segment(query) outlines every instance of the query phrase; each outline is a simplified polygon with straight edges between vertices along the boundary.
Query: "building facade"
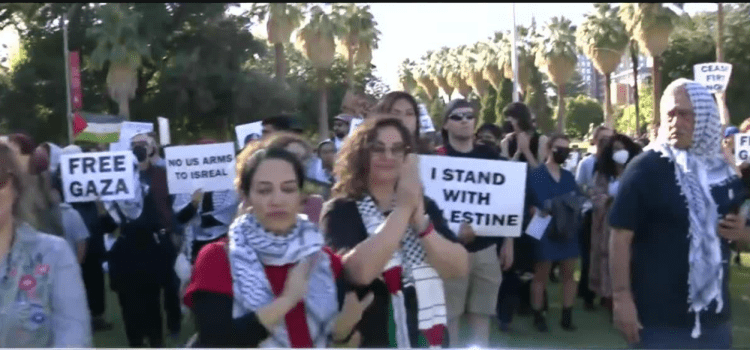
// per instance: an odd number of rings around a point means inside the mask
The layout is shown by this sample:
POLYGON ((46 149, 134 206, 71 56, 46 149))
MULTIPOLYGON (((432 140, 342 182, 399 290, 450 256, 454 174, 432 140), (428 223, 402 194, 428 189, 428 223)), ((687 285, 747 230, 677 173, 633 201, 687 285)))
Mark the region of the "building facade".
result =
MULTIPOLYGON (((618 66, 611 76, 612 101, 613 105, 626 105, 634 103, 634 92, 633 63, 630 54, 627 50, 621 60, 618 66)), ((640 87, 651 79, 651 69, 653 65, 652 59, 639 54, 638 58, 637 75, 638 83, 640 87)))
POLYGON ((594 66, 592 61, 585 55, 579 54, 576 68, 586 86, 589 97, 596 99, 601 102, 604 100, 605 77, 599 73, 594 66))

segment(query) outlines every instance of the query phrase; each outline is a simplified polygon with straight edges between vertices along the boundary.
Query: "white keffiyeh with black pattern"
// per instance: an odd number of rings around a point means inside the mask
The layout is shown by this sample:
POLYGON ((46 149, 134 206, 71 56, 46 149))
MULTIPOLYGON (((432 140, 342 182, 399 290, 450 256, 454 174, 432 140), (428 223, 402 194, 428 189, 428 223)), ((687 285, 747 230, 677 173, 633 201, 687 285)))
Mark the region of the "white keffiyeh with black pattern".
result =
MULTIPOLYGON (((679 79, 673 83, 683 83, 691 101, 695 115, 695 125, 691 149, 685 150, 677 149, 669 144, 667 127, 668 121, 662 120, 658 139, 646 149, 653 149, 674 162, 676 179, 682 193, 686 198, 689 211, 689 256, 688 295, 689 311, 695 313, 695 325, 691 335, 695 339, 701 335, 700 312, 706 310, 713 301, 717 302, 716 313, 721 312, 724 303, 722 293, 724 274, 720 239, 716 231, 719 219, 718 207, 711 193, 711 186, 725 182, 735 175, 733 169, 725 160, 721 152, 721 142, 722 132, 716 103, 711 95, 702 85, 687 79, 679 79)), ((666 111, 662 111, 662 119, 666 115, 666 111)))
MULTIPOLYGON (((337 291, 330 258, 323 251, 323 237, 314 224, 298 218, 297 223, 287 235, 277 235, 266 231, 252 214, 244 214, 235 220, 229 230, 229 250, 228 254, 233 282, 234 301, 233 306, 233 317, 238 318, 250 312, 256 312, 261 308, 273 302, 276 297, 265 273, 264 266, 281 266, 296 264, 309 257, 319 254, 316 265, 311 272, 307 293, 304 298, 305 313, 309 331, 314 347, 323 348, 328 347, 328 340, 337 319, 339 307, 337 291)), ((280 322, 275 328, 269 330, 270 337, 261 343, 259 347, 270 348, 290 348, 289 332, 296 331, 287 329, 285 322, 280 322)))

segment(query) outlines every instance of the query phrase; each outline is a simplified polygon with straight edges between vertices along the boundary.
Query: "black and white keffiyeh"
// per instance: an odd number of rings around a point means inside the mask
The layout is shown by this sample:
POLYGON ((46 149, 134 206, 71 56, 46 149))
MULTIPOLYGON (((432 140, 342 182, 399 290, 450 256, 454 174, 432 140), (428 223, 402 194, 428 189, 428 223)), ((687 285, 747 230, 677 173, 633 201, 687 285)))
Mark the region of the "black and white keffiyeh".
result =
MULTIPOLYGON (((324 348, 328 346, 328 336, 332 333, 338 314, 338 301, 336 285, 330 259, 322 250, 324 244, 322 235, 314 224, 298 218, 296 226, 286 235, 276 235, 265 230, 252 214, 244 214, 235 220, 229 230, 229 250, 228 254, 233 282, 234 301, 233 306, 233 317, 236 318, 258 310, 274 301, 275 296, 264 270, 264 266, 282 266, 299 263, 304 259, 319 254, 316 265, 312 270, 307 293, 304 300, 307 322, 314 347, 324 348)), ((259 345, 265 348, 290 348, 289 331, 283 321, 273 329, 269 331, 270 337, 259 345)))
POLYGON ((124 215, 126 220, 136 220, 142 214, 144 197, 149 193, 150 187, 140 179, 140 173, 137 167, 137 163, 135 163, 134 180, 134 187, 135 197, 130 200, 120 200, 104 202, 105 208, 116 223, 121 224, 121 217, 118 212, 118 209, 124 215))
POLYGON ((689 273, 688 280, 689 290, 688 295, 689 311, 695 312, 695 324, 691 336, 696 339, 701 335, 700 312, 706 310, 713 301, 717 302, 716 313, 723 309, 722 283, 724 279, 720 239, 716 231, 719 219, 718 206, 715 202, 711 193, 711 186, 723 183, 736 176, 731 166, 727 164, 721 152, 721 142, 722 132, 716 103, 708 91, 702 85, 687 79, 679 79, 671 84, 684 85, 691 101, 695 115, 695 126, 693 136, 693 143, 690 149, 686 150, 677 149, 669 144, 668 137, 666 111, 662 111, 662 128, 653 146, 647 148, 661 153, 663 157, 669 158, 675 165, 675 176, 682 193, 686 198, 689 211, 689 273))
MULTIPOLYGON (((418 328, 423 331, 428 330, 436 326, 447 324, 444 288, 440 275, 427 263, 426 253, 416 233, 409 227, 401 243, 401 249, 394 252, 393 256, 384 268, 384 272, 398 266, 402 266, 402 288, 414 287, 416 292, 418 311, 418 328)), ((362 199, 356 202, 362 220, 369 236, 377 234, 387 218, 378 208, 375 202, 369 194, 362 199)), ((398 348, 408 348, 416 346, 416 344, 410 344, 408 330, 406 322, 406 312, 403 293, 399 292, 391 295, 396 327, 396 339, 398 348)))

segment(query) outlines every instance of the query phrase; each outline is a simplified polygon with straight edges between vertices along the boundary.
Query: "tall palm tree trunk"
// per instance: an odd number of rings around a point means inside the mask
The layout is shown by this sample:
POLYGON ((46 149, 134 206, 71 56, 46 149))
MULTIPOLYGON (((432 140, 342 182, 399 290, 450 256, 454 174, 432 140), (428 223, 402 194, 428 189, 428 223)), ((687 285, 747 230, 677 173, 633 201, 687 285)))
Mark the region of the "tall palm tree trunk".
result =
POLYGON ((349 54, 348 60, 347 63, 347 76, 348 86, 351 91, 354 91, 355 82, 354 81, 354 58, 352 54, 349 54))
POLYGON ((717 17, 717 29, 716 52, 717 62, 723 62, 723 41, 724 23, 723 4, 718 2, 717 17))
POLYGON ((565 88, 564 84, 560 84, 562 85, 558 87, 558 106, 557 129, 557 133, 564 133, 564 127, 565 123, 564 119, 565 107, 565 103, 564 98, 565 88))
POLYGON ((661 77, 660 75, 661 57, 656 55, 653 59, 652 75, 653 85, 653 118, 654 128, 658 129, 660 125, 660 100, 662 91, 661 90, 661 77))
POLYGON ((328 121, 327 98, 327 91, 325 82, 326 74, 326 69, 320 69, 319 67, 318 72, 319 96, 319 120, 318 124, 319 128, 318 132, 319 136, 319 141, 321 142, 328 139, 329 133, 328 121))
POLYGON ((125 117, 125 118, 128 122, 130 119, 129 100, 126 96, 122 96, 117 100, 118 108, 119 115, 125 117))
POLYGON ((613 124, 612 118, 614 113, 612 105, 611 88, 611 73, 607 73, 605 76, 605 126, 612 128, 613 124))
POLYGON ((630 45, 630 52, 632 64, 633 71, 634 95, 634 99, 636 119, 636 134, 639 135, 641 131, 640 128, 639 96, 638 83, 638 54, 637 50, 635 46, 636 44, 635 40, 631 40, 630 45))
POLYGON ((274 43, 275 52, 276 74, 276 79, 280 82, 286 81, 285 80, 287 68, 286 70, 286 64, 285 60, 283 43, 274 43))

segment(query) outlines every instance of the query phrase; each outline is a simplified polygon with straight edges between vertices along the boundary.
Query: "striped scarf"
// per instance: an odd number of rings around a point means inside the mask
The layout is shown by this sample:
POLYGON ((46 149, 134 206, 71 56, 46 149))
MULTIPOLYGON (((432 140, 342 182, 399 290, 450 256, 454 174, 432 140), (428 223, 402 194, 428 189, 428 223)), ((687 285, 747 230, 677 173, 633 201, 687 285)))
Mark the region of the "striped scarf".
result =
MULTIPOLYGON (((418 235, 409 227, 401 243, 401 249, 396 251, 384 269, 383 276, 391 296, 392 314, 396 328, 395 332, 396 344, 397 348, 407 348, 416 347, 416 344, 411 344, 407 324, 407 313, 403 289, 413 286, 416 292, 418 313, 418 327, 432 347, 441 347, 443 331, 447 322, 444 291, 442 281, 438 274, 426 261, 426 253, 419 240, 418 235)), ((378 233, 386 218, 378 208, 371 196, 367 195, 361 200, 357 201, 357 207, 369 237, 378 233)))

